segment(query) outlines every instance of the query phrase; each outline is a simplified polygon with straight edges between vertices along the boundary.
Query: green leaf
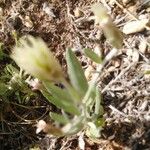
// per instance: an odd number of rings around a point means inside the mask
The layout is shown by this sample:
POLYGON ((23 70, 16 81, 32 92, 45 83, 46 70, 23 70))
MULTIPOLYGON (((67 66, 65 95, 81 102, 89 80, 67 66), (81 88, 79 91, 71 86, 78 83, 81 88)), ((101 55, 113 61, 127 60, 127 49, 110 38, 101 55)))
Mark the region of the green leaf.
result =
POLYGON ((8 89, 7 85, 2 82, 0 82, 0 94, 1 96, 5 94, 8 90, 8 89))
POLYGON ((68 123, 68 119, 66 118, 62 115, 52 112, 50 112, 50 117, 57 122, 63 124, 67 124, 68 123))
POLYGON ((80 115, 80 113, 77 107, 73 105, 74 104, 66 101, 61 100, 63 99, 58 99, 58 98, 53 96, 49 93, 43 90, 44 91, 41 91, 44 97, 57 107, 64 110, 65 111, 71 114, 76 115, 80 115))
POLYGON ((68 70, 68 72, 72 86, 74 87, 81 96, 81 97, 84 96, 84 95, 86 92, 88 88, 88 83, 84 74, 84 72, 81 65, 80 64, 74 53, 73 53, 71 49, 68 49, 66 53, 66 58, 68 70))
POLYGON ((62 99, 60 100, 65 101, 72 103, 73 101, 72 97, 70 95, 67 91, 67 90, 59 88, 60 87, 56 86, 52 83, 48 82, 44 82, 43 84, 49 93, 51 93, 51 95, 52 95, 58 99, 62 99))
POLYGON ((102 58, 99 56, 94 52, 90 49, 88 48, 87 48, 83 50, 85 55, 88 57, 93 61, 99 64, 102 63, 102 58))

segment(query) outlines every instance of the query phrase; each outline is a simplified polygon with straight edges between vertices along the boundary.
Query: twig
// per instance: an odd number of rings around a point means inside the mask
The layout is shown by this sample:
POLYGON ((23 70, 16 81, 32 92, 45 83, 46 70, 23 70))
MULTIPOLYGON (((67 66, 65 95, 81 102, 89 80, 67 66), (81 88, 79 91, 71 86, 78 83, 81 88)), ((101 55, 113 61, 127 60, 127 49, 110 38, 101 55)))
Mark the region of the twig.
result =
POLYGON ((45 116, 47 114, 48 110, 46 110, 44 114, 41 114, 43 115, 38 118, 32 120, 28 120, 24 118, 23 118, 17 114, 16 113, 13 109, 12 112, 15 116, 21 120, 22 120, 29 123, 34 123, 38 120, 39 120, 45 116))
POLYGON ((124 117, 126 117, 128 116, 124 113, 115 108, 114 106, 110 105, 109 107, 112 111, 116 112, 124 117))
POLYGON ((107 55, 103 61, 102 64, 99 65, 96 71, 97 72, 94 77, 92 81, 95 85, 96 84, 98 83, 98 80, 102 72, 102 70, 107 63, 115 56, 117 55, 117 53, 119 50, 115 48, 113 48, 107 55))
POLYGON ((103 93, 107 90, 108 90, 110 86, 114 83, 120 78, 121 78, 121 76, 125 74, 125 72, 131 68, 132 65, 133 67, 134 63, 131 63, 128 67, 121 71, 119 75, 113 80, 110 81, 109 84, 106 85, 105 88, 100 92, 103 93))
POLYGON ((42 108, 46 108, 48 106, 27 106, 19 104, 12 102, 9 103, 12 104, 26 109, 33 109, 42 108))
MULTIPOLYGON (((122 10, 135 19, 135 20, 140 21, 138 18, 139 17, 134 16, 128 9, 123 7, 117 0, 115 0, 115 2, 122 10)), ((145 28, 149 30, 150 30, 150 27, 148 25, 144 25, 145 28)))

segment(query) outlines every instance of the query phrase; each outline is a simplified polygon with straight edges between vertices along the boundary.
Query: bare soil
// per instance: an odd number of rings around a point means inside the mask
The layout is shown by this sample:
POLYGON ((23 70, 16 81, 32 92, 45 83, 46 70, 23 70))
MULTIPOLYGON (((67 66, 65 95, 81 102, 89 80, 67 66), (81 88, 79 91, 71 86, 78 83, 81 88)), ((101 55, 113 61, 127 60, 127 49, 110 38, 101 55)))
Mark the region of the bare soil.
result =
MULTIPOLYGON (((99 83, 100 90, 102 91, 103 103, 105 111, 104 116, 106 120, 106 124, 102 132, 102 137, 96 141, 93 141, 84 136, 86 150, 96 150, 100 149, 105 150, 150 150, 150 76, 144 74, 144 69, 150 67, 150 56, 149 39, 150 31, 146 29, 140 32, 124 36, 124 45, 119 54, 111 61, 106 65, 100 78, 99 83), (144 40, 146 47, 142 46, 144 40)), ((100 47, 103 57, 113 48, 108 43, 105 38, 102 31, 94 26, 94 21, 89 19, 93 15, 89 6, 97 0, 23 0, 0 0, 0 42, 4 43, 4 49, 8 54, 15 44, 14 33, 17 33, 17 38, 29 34, 40 37, 44 40, 57 57, 65 72, 66 68, 65 58, 64 58, 66 48, 71 47, 75 51, 81 62, 85 71, 89 68, 88 76, 92 76, 89 67, 95 70, 95 65, 81 54, 82 49, 86 47, 94 49, 96 47, 100 47), (74 12, 78 8, 82 12, 78 17, 74 12)), ((6 127, 6 131, 11 130, 11 132, 0 133, 0 149, 9 149, 13 150, 22 149, 28 149, 34 145, 38 145, 41 150, 59 150, 78 150, 78 136, 59 138, 53 138, 43 134, 37 135, 35 133, 35 121, 27 124, 22 120, 21 123, 10 111, 6 112, 6 118, 8 119, 5 125, 6 127), (21 124, 14 123, 15 121, 21 124)), ((121 30, 125 24, 132 20, 138 19, 141 15, 150 17, 150 4, 145 2, 144 0, 134 0, 126 2, 122 0, 100 0, 108 9, 114 21, 121 30)), ((28 106, 41 105, 47 107, 32 110, 32 115, 27 118, 29 120, 35 120, 39 118, 47 119, 48 113, 51 110, 55 110, 55 107, 48 104, 41 96, 29 103, 28 106)), ((17 110, 20 108, 11 106, 16 113, 19 113, 22 118, 29 112, 25 109, 17 110)))

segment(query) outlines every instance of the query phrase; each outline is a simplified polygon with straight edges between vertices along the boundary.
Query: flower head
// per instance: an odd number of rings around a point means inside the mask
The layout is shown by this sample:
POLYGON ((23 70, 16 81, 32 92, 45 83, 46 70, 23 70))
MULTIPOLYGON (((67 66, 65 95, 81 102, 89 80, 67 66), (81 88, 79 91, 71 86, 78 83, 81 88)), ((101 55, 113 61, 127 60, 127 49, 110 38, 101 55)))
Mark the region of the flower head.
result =
POLYGON ((100 25, 103 31, 105 36, 110 44, 114 47, 118 49, 122 48, 123 42, 123 35, 122 33, 116 26, 113 22, 111 18, 107 12, 107 10, 102 4, 98 3, 92 5, 91 9, 93 12, 95 16, 95 23, 100 25))
POLYGON ((95 16, 95 23, 97 24, 101 22, 104 22, 111 19, 107 13, 107 9, 104 7, 103 6, 103 5, 99 3, 96 3, 91 6, 91 10, 92 10, 95 16))
POLYGON ((62 70, 60 65, 56 60, 53 55, 49 50, 48 48, 42 39, 38 38, 35 38, 31 36, 28 36, 26 40, 22 38, 20 41, 20 45, 15 47, 11 55, 11 56, 17 64, 17 65, 23 69, 28 73, 40 79, 40 80, 49 81, 60 81, 63 77, 63 75, 62 70))

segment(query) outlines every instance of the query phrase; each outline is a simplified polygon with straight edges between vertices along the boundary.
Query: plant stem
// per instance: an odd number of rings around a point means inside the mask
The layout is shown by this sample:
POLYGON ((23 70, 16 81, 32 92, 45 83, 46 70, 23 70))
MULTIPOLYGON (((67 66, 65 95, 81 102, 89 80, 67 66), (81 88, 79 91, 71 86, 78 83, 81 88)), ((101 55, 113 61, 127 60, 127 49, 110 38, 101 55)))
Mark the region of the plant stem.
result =
POLYGON ((103 67, 107 64, 107 62, 111 60, 115 55, 116 57, 116 55, 118 51, 118 49, 117 48, 113 48, 107 55, 103 61, 98 67, 96 71, 97 72, 94 77, 92 81, 96 86, 97 83, 100 75, 101 75, 103 67))

